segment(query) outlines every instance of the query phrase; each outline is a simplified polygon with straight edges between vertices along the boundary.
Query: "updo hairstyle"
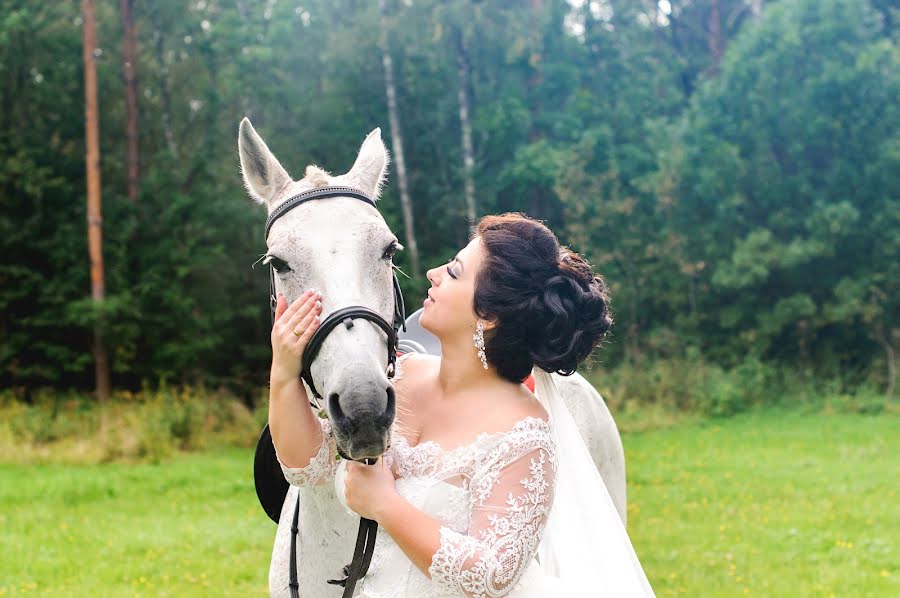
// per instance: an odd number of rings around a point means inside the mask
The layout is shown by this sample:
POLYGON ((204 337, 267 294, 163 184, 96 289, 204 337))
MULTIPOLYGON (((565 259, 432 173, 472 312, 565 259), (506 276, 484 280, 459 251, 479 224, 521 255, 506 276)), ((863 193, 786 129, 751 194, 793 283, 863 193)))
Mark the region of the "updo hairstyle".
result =
POLYGON ((487 253, 475 281, 474 310, 479 319, 496 320, 496 326, 484 332, 486 358, 504 379, 519 383, 528 376, 534 366, 563 375, 571 375, 602 341, 613 323, 607 284, 580 255, 562 247, 554 233, 541 222, 518 213, 482 217, 477 224, 474 235, 479 237, 487 253))

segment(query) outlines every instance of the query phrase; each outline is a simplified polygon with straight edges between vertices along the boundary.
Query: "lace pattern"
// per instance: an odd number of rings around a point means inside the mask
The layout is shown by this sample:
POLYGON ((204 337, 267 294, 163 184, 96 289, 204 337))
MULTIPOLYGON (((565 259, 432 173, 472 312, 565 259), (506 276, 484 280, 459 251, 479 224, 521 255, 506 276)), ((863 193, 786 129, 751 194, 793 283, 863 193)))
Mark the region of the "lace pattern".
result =
POLYGON ((288 483, 294 486, 306 486, 324 483, 333 480, 337 467, 338 462, 335 458, 337 451, 336 444, 332 434, 331 422, 327 419, 321 418, 319 422, 322 429, 323 441, 316 455, 312 458, 307 466, 296 468, 291 468, 284 465, 276 453, 279 464, 288 483))
POLYGON ((477 473, 468 484, 470 524, 466 534, 442 526, 440 547, 434 555, 429 569, 434 589, 434 596, 448 596, 470 598, 500 597, 506 595, 516 586, 536 553, 542 531, 552 504, 552 490, 556 467, 555 450, 549 435, 549 424, 538 418, 526 418, 508 433, 500 435, 489 435, 462 449, 488 449, 483 443, 494 436, 492 446, 482 454, 477 473))
POLYGON ((402 364, 406 359, 415 354, 411 352, 409 353, 405 353, 397 357, 395 365, 395 373, 392 381, 395 382, 399 380, 403 377, 404 372, 402 364))

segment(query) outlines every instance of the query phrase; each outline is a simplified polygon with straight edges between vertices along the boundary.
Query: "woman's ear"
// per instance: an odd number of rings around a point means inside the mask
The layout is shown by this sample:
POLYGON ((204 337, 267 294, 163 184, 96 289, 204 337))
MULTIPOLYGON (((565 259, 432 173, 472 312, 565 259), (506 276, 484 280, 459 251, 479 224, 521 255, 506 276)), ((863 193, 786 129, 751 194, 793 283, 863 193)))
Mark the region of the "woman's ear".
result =
POLYGON ((478 321, 482 323, 485 331, 491 330, 497 326, 497 321, 493 320, 479 319, 478 321))

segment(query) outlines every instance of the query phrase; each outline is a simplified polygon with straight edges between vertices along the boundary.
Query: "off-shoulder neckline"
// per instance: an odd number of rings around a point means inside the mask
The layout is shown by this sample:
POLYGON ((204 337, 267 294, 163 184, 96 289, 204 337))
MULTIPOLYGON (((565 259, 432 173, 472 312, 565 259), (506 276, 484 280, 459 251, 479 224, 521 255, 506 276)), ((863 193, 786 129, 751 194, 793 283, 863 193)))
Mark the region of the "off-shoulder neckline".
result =
MULTIPOLYGON (((462 451, 464 449, 468 449, 489 439, 500 438, 513 434, 530 427, 548 432, 550 431, 550 422, 540 417, 529 415, 517 421, 510 429, 494 432, 483 432, 478 434, 475 439, 469 442, 450 449, 446 449, 434 440, 419 441, 414 445, 410 445, 406 437, 395 429, 391 432, 396 434, 394 442, 402 440, 407 448, 414 451, 428 447, 432 447, 440 454, 451 454, 462 451)), ((396 419, 392 427, 396 427, 396 419)))

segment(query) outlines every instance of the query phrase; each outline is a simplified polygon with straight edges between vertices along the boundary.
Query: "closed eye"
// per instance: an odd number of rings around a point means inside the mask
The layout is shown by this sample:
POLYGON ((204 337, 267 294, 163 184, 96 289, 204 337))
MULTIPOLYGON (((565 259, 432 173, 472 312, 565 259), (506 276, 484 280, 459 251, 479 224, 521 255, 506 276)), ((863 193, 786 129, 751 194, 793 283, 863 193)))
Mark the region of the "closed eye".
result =
POLYGON ((454 279, 458 279, 458 278, 453 272, 451 268, 451 265, 455 258, 453 258, 448 261, 447 269, 447 273, 454 279))

